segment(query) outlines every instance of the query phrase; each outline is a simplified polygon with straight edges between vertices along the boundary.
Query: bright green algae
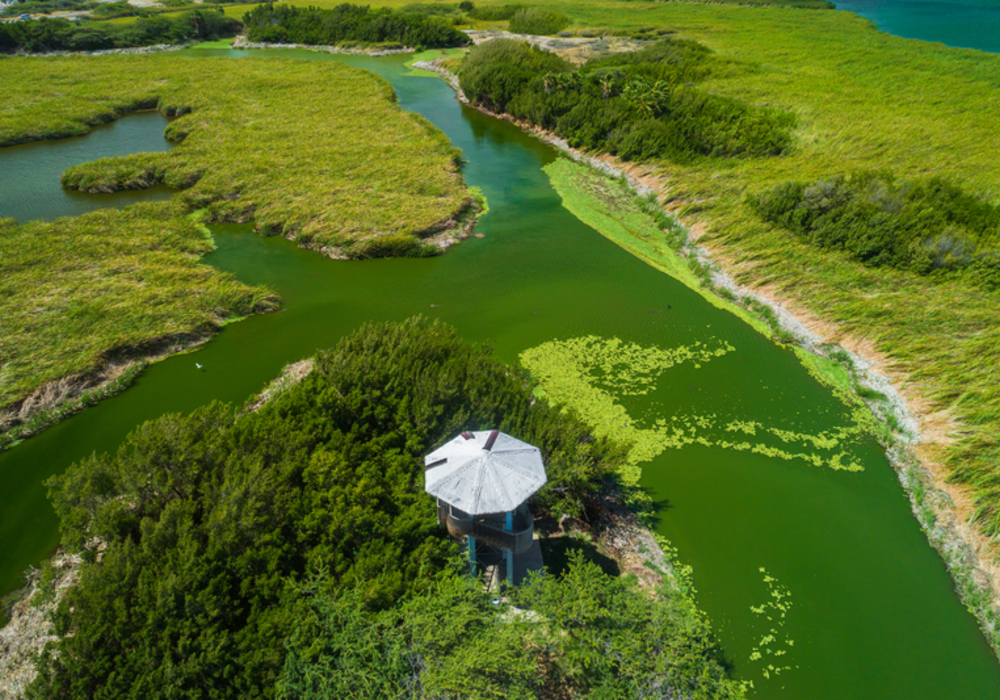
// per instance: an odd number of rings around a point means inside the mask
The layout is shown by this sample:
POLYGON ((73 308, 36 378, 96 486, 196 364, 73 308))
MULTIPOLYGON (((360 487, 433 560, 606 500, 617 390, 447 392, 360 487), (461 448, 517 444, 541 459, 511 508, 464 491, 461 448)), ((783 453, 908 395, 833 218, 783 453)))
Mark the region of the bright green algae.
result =
POLYGON ((595 428, 596 434, 617 439, 631 446, 629 463, 623 476, 625 483, 639 484, 642 463, 650 461, 668 449, 679 449, 693 444, 754 453, 786 460, 802 460, 814 466, 826 466, 835 470, 860 471, 864 468, 843 446, 867 433, 867 421, 862 420, 815 434, 768 426, 758 421, 734 419, 723 422, 714 415, 664 413, 645 417, 642 421, 634 420, 620 401, 625 397, 644 396, 653 391, 659 375, 677 365, 688 362, 694 370, 736 349, 722 340, 714 347, 700 343, 667 349, 644 347, 615 338, 609 339, 588 336, 561 341, 553 341, 525 351, 520 356, 521 362, 538 381, 545 396, 576 411, 595 428), (783 446, 768 444, 760 439, 768 435, 778 439, 783 446))

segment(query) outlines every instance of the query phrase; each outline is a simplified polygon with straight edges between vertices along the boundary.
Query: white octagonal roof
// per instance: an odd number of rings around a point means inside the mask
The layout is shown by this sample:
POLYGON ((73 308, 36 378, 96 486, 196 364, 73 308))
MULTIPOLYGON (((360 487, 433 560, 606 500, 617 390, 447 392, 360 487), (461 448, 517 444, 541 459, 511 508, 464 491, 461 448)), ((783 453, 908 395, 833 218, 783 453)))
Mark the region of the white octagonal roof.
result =
POLYGON ((425 457, 425 491, 441 500, 471 515, 513 511, 546 483, 547 479, 539 448, 495 430, 463 433, 425 457))

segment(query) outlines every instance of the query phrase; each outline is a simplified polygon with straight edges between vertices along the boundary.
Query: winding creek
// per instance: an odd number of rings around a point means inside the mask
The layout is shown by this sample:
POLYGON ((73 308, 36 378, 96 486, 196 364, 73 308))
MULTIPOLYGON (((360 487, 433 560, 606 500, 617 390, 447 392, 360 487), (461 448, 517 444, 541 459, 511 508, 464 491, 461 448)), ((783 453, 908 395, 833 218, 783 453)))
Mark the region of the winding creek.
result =
MULTIPOLYGON (((680 561, 691 566, 700 604, 709 615, 737 676, 754 682, 754 698, 921 700, 1000 698, 1000 666, 954 591, 948 572, 919 529, 898 480, 874 438, 851 433, 852 412, 804 368, 793 353, 772 343, 739 319, 609 242, 563 208, 542 167, 556 159, 556 151, 509 124, 461 106, 440 79, 410 75, 402 57, 365 58, 282 51, 302 58, 340 61, 375 71, 394 84, 402 107, 423 114, 464 151, 466 182, 483 189, 492 208, 471 238, 439 258, 335 262, 276 238, 259 238, 245 225, 214 226, 218 250, 205 261, 250 283, 268 284, 284 298, 283 310, 233 324, 194 354, 172 357, 149 368, 128 391, 83 412, 0 455, 0 590, 15 586, 20 571, 43 558, 58 542, 55 520, 41 481, 94 451, 113 450, 136 424, 170 411, 187 411, 214 399, 241 403, 288 364, 329 346, 367 320, 399 320, 418 313, 450 322, 470 341, 491 343, 502 360, 515 363, 525 351, 540 347, 551 357, 587 337, 573 361, 607 360, 590 378, 650 435, 665 425, 681 425, 700 442, 663 450, 643 465, 642 482, 661 507, 658 529, 678 549, 680 561), (650 359, 679 348, 693 352, 689 361, 648 361, 638 379, 624 371, 622 360, 629 348, 650 359), (832 459, 864 468, 859 472, 829 468, 832 459), (738 449, 737 435, 760 450, 738 449)), ((74 163, 105 155, 86 149, 96 135, 44 145, 50 149, 75 148, 74 163)), ((0 150, 0 173, 24 165, 26 146, 0 150)), ((163 123, 147 118, 129 148, 161 135, 163 123)), ((47 218, 74 213, 56 196, 34 214, 47 218)), ((192 61, 245 53, 196 48, 184 52, 192 61)))

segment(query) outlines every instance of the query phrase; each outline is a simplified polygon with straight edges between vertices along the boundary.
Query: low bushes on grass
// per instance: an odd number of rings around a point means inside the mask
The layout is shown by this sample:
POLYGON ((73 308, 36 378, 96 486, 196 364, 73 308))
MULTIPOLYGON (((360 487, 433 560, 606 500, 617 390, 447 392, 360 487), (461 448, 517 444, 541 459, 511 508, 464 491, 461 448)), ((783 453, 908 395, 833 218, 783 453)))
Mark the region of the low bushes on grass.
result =
POLYGON ((519 4, 507 4, 505 5, 496 5, 474 6, 468 10, 468 16, 474 19, 482 21, 504 21, 511 20, 516 13, 524 9, 526 6, 519 4))
POLYGON ((594 58, 576 70, 560 57, 512 40, 494 40, 474 47, 459 69, 461 87, 471 100, 490 109, 505 112, 559 134, 575 147, 612 153, 628 160, 668 159, 684 163, 700 157, 756 157, 782 154, 790 145, 794 118, 788 113, 753 107, 734 99, 715 96, 696 88, 692 82, 706 79, 725 66, 704 47, 691 41, 665 39, 637 52, 594 58))
POLYGON ((461 46, 468 43, 468 37, 449 24, 429 14, 399 12, 389 9, 372 10, 367 6, 342 4, 331 9, 307 8, 270 2, 255 7, 244 16, 248 38, 256 42, 293 43, 320 45, 365 44, 369 45, 390 43, 412 47, 436 48, 461 46))
POLYGON ((862 172, 849 176, 840 175, 810 183, 788 182, 747 198, 749 205, 764 220, 794 233, 802 240, 819 248, 842 251, 853 259, 872 267, 888 267, 936 277, 960 277, 991 290, 1000 287, 1000 207, 972 196, 956 185, 940 177, 923 180, 901 180, 888 173, 862 172))
POLYGON ((509 31, 520 34, 543 35, 553 35, 566 28, 570 23, 570 18, 558 12, 537 8, 527 8, 516 11, 512 16, 509 25, 509 31))

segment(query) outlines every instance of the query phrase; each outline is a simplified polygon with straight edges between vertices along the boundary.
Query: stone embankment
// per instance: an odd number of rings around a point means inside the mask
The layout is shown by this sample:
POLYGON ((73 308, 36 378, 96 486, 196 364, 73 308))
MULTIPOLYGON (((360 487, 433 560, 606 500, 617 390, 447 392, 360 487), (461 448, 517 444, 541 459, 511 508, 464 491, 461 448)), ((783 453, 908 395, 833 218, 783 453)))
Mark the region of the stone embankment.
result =
POLYGON ((86 55, 91 56, 114 55, 144 54, 178 50, 188 48, 193 43, 187 43, 183 44, 160 44, 136 47, 75 52, 65 51, 58 51, 34 53, 19 51, 15 55, 19 57, 41 57, 64 56, 77 56, 86 55))
POLYGON ((397 54, 414 53, 415 49, 410 47, 388 48, 347 48, 336 46, 252 42, 248 40, 246 36, 240 35, 232 43, 232 49, 242 50, 265 49, 303 49, 312 50, 334 54, 344 54, 370 56, 385 56, 397 54))

